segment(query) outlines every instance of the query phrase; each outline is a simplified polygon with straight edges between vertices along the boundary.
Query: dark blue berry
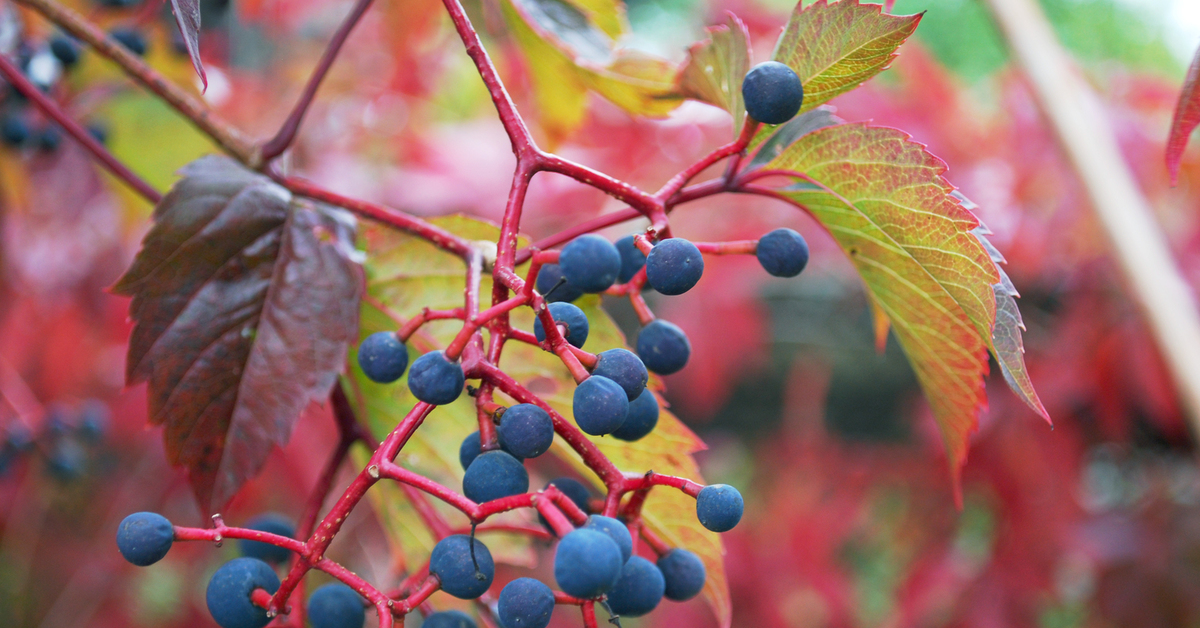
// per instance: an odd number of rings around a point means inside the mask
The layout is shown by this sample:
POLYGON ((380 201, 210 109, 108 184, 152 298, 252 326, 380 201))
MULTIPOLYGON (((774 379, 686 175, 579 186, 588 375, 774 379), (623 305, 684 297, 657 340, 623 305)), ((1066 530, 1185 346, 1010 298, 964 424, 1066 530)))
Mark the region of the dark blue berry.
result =
POLYGON ((634 556, 623 566, 620 579, 614 588, 607 593, 608 602, 613 613, 619 616, 640 617, 652 611, 660 602, 664 594, 665 585, 663 574, 655 564, 639 556, 634 556))
POLYGON ((621 270, 621 258, 615 246, 603 237, 593 234, 588 234, 579 237, 566 245, 560 253, 559 262, 562 272, 570 284, 585 292, 594 293, 602 292, 614 284, 621 270))
POLYGON ((309 598, 307 607, 310 622, 313 628, 361 628, 365 623, 366 615, 362 597, 352 588, 340 582, 323 585, 316 589, 309 598))
POLYGON ((608 434, 619 429, 624 422, 628 413, 629 401, 624 389, 612 380, 601 376, 593 375, 577 386, 573 398, 573 412, 576 423, 584 433, 596 436, 608 434))
MULTIPOLYGON (((283 564, 289 562, 293 552, 287 549, 267 542, 244 539, 238 539, 239 552, 244 556, 261 560, 274 564, 283 564)), ((295 533, 294 521, 283 515, 278 513, 265 513, 248 520, 244 527, 248 529, 277 535, 293 539, 295 533)))
POLYGON ((255 589, 263 589, 272 594, 278 590, 280 583, 278 576, 267 563, 254 558, 240 557, 227 562, 214 573, 206 588, 206 600, 209 611, 216 623, 223 628, 264 628, 270 621, 265 609, 252 603, 251 595, 255 589))
POLYGON ((521 461, 504 451, 494 450, 480 454, 472 461, 464 476, 463 483, 463 493, 468 499, 480 503, 527 492, 529 487, 529 479, 527 471, 521 461))
POLYGON ((620 428, 612 433, 613 437, 627 441, 636 441, 649 434, 657 424, 660 410, 658 400, 652 391, 645 389, 638 398, 631 402, 626 419, 620 428))
POLYGON ((676 601, 686 601, 696 596, 702 590, 706 580, 706 569, 700 558, 692 552, 681 548, 673 548, 658 559, 657 565, 663 576, 665 583, 665 589, 664 593, 667 598, 676 601))
POLYGON ((495 566, 489 550, 482 542, 466 535, 453 535, 443 539, 437 543, 430 557, 430 572, 439 578, 442 590, 451 595, 463 599, 476 599, 488 590, 494 578, 495 566))
POLYGON ((630 235, 622 238, 617 241, 615 245, 621 258, 621 267, 617 281, 619 283, 625 283, 631 280, 634 275, 646 264, 646 255, 636 246, 634 236, 630 235))
POLYGON ((501 422, 497 429, 498 436, 502 448, 518 458, 531 458, 539 456, 547 451, 553 442, 554 434, 554 426, 549 414, 534 404, 518 404, 507 409, 501 416, 501 422))
POLYGON ((591 599, 603 594, 615 586, 620 576, 623 563, 620 548, 607 534, 593 529, 581 528, 572 531, 562 538, 555 553, 554 564, 555 579, 561 589, 568 594, 580 598, 591 599))
POLYGON ((140 30, 134 28, 124 27, 118 27, 109 31, 109 36, 131 52, 139 56, 144 56, 148 49, 148 44, 146 38, 140 30))
POLYGON ((79 43, 72 38, 62 34, 56 34, 50 39, 49 46, 52 53, 60 62, 64 68, 69 69, 75 65, 79 60, 81 52, 81 47, 79 43))
POLYGON ((173 542, 173 525, 164 517, 156 513, 148 512, 138 512, 127 516, 119 525, 116 538, 119 551, 128 562, 138 566, 148 566, 161 560, 169 551, 173 542))
POLYGON ((631 558, 633 549, 632 538, 626 525, 617 519, 600 515, 590 515, 583 527, 599 531, 610 537, 618 547, 621 553, 623 564, 631 558))
POLYGON ((87 131, 96 141, 102 145, 107 144, 108 134, 108 130, 106 126, 100 123, 92 123, 87 126, 87 131))
POLYGON ((81 408, 78 432, 84 440, 95 443, 102 440, 109 427, 111 414, 107 405, 97 399, 92 399, 85 402, 81 408))
POLYGON ((653 247, 646 260, 647 281, 655 290, 665 295, 678 295, 686 292, 696 285, 703 273, 704 263, 702 255, 697 247, 689 241, 679 238, 670 238, 661 241, 653 247))
POLYGON ((61 132, 57 126, 50 125, 43 128, 38 134, 37 141, 37 145, 40 150, 47 152, 53 152, 57 149, 61 142, 62 136, 61 132))
POLYGON ((536 289, 548 302, 573 302, 585 293, 564 280, 559 284, 563 277, 560 265, 556 264, 546 264, 541 267, 536 282, 536 289))
POLYGON ((17 114, 13 113, 5 116, 0 123, 0 137, 7 146, 14 147, 18 147, 28 140, 30 133, 29 127, 26 121, 17 114))
MULTIPOLYGON (((482 452, 480 433, 477 431, 472 433, 465 438, 460 446, 459 455, 460 463, 464 470, 468 469, 471 463, 482 452)), ((501 449, 506 452, 512 454, 506 447, 501 442, 501 449)), ((523 462, 524 458, 513 455, 519 461, 523 462)))
POLYGON ((377 383, 392 383, 399 379, 407 368, 409 358, 406 345, 398 339, 396 333, 384 331, 371 334, 359 345, 357 358, 360 367, 368 378, 377 383))
POLYGON ((433 613, 426 617, 422 623, 420 628, 477 628, 477 624, 469 615, 461 611, 455 610, 447 610, 433 613))
POLYGON ((809 248, 804 238, 797 232, 791 229, 782 228, 774 230, 760 238, 756 248, 756 256, 762 266, 769 274, 779 277, 795 277, 803 271, 809 259, 809 248))
POLYGON ((500 622, 503 628, 547 628, 555 605, 554 593, 546 584, 532 578, 522 577, 512 581, 503 588, 499 597, 497 608, 500 622))
POLYGON ((736 526, 743 514, 744 504, 741 494, 734 487, 723 484, 705 486, 700 492, 697 498, 697 516, 701 524, 708 529, 715 532, 726 532, 736 526))
POLYGON ((412 393, 421 401, 436 405, 446 405, 459 398, 465 383, 465 378, 460 364, 447 360, 442 351, 434 351, 421 356, 414 361, 408 379, 408 385, 412 393))
POLYGON ((77 441, 73 439, 61 439, 54 444, 47 461, 47 471, 51 477, 61 482, 68 482, 78 479, 85 474, 87 466, 87 454, 77 441))
MULTIPOLYGON (((560 302, 550 304, 547 309, 555 322, 566 327, 565 338, 569 344, 581 349, 587 339, 589 332, 588 319, 581 309, 570 303, 560 302)), ((539 342, 544 342, 546 338, 545 330, 540 317, 535 319, 534 332, 535 336, 539 342)))
POLYGON ((687 337, 679 327, 669 322, 659 319, 645 326, 639 333, 636 346, 638 356, 649 370, 662 375, 669 375, 682 369, 690 358, 691 347, 687 337))
POLYGON ((608 378, 617 383, 626 393, 628 399, 632 401, 638 398, 644 390, 648 380, 648 372, 641 360, 631 351, 621 348, 617 348, 601 352, 597 356, 597 363, 591 374, 608 378))
POLYGON ((788 66, 773 60, 756 66, 749 71, 742 84, 742 92, 747 114, 753 119, 766 124, 781 124, 793 118, 800 110, 804 95, 802 82, 795 72, 788 66))

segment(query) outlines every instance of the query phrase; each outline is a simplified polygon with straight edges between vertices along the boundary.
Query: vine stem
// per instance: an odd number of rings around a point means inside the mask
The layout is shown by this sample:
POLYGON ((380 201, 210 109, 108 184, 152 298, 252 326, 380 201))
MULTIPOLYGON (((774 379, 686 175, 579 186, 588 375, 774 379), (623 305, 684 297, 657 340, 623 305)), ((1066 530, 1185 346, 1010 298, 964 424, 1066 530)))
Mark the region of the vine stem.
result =
POLYGON ((85 129, 63 111, 60 107, 29 81, 21 71, 5 55, 0 55, 0 74, 19 92, 27 98, 78 142, 101 164, 111 173, 151 203, 157 205, 163 196, 155 189, 133 172, 115 157, 85 129))
POLYGON ((335 61, 349 35, 372 4, 373 0, 357 0, 351 11, 343 21, 331 39, 297 103, 275 136, 260 146, 258 158, 264 163, 273 159, 284 152, 292 143, 307 111, 312 103, 320 85, 335 61))

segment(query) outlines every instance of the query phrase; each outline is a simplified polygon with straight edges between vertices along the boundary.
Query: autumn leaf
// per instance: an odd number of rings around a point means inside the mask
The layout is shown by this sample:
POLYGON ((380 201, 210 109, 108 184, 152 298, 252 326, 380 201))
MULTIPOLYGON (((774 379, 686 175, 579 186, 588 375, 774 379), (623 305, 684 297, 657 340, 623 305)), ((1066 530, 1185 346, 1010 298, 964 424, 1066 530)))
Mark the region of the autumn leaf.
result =
POLYGON ((885 69, 895 57, 897 48, 914 32, 923 14, 908 16, 893 16, 882 13, 880 5, 863 5, 857 0, 843 0, 831 3, 826 0, 818 0, 806 8, 799 2, 777 44, 772 58, 789 66, 799 75, 804 87, 804 101, 800 112, 808 111, 840 94, 851 90, 885 69))
POLYGON ((528 65, 533 84, 539 122, 553 145, 565 138, 582 123, 586 107, 586 94, 589 88, 634 115, 664 116, 680 104, 681 99, 675 91, 676 66, 665 60, 632 50, 618 49, 615 40, 628 31, 620 4, 611 0, 582 0, 572 3, 561 0, 504 0, 501 5, 503 15, 528 65))
POLYGON ((745 24, 735 15, 729 12, 726 24, 709 27, 705 30, 709 38, 693 45, 689 50, 689 56, 679 75, 679 91, 685 96, 720 107, 732 115, 734 123, 734 137, 739 134, 744 123, 745 113, 741 84, 750 67, 751 52, 749 46, 749 37, 745 24))
POLYGON ((201 14, 199 0, 171 0, 171 7, 184 44, 196 72, 202 81, 203 89, 206 90, 208 85, 206 73, 201 60, 199 48, 199 39, 201 20, 201 14))
MULTIPOLYGON (((947 167, 901 131, 857 123, 822 128, 800 138, 765 167, 796 173, 799 184, 781 191, 784 196, 809 211, 826 227, 849 256, 862 277, 876 312, 886 315, 919 380, 940 427, 948 451, 957 494, 959 472, 966 456, 968 438, 977 426, 977 415, 986 402, 983 380, 988 372, 988 351, 995 350, 992 339, 997 317, 997 297, 993 286, 1003 284, 1003 276, 976 231, 980 222, 952 193, 953 189, 943 176, 947 167)), ((1005 339, 1003 359, 1015 378, 1024 373, 1023 357, 1017 369, 1010 337, 1005 339)), ((1037 398, 1029 385, 1027 403, 1037 398)), ((1011 336, 1013 327, 1004 327, 1002 336, 1011 336)))
POLYGON ((1198 49, 1188 71, 1174 115, 1168 138, 1166 153, 1167 166, 1170 173, 1172 185, 1176 185, 1183 155, 1192 132, 1200 123, 1200 49, 1198 49))
POLYGON ((354 222, 343 212, 296 199, 281 187, 223 157, 206 156, 182 168, 182 178, 155 209, 152 227, 131 267, 112 289, 133 298, 129 309, 134 323, 127 359, 127 383, 148 382, 150 423, 164 425, 164 439, 170 463, 187 467, 191 484, 205 512, 222 508, 244 482, 256 475, 272 448, 287 443, 296 419, 309 401, 325 399, 342 368, 348 346, 356 336, 362 279, 353 248, 354 222))
MULTIPOLYGON (((362 240, 367 251, 368 297, 364 300, 361 335, 397 327, 392 315, 408 318, 427 306, 434 309, 462 307, 465 268, 461 260, 417 238, 384 228, 365 229, 362 240)), ((697 553, 704 560, 709 576, 704 593, 722 625, 728 626, 732 611, 723 563, 723 548, 719 536, 701 527, 695 516, 695 500, 672 489, 655 489, 643 510, 647 525, 666 540, 697 553)), ((458 491, 464 474, 457 458, 461 440, 478 428, 472 401, 465 396, 451 404, 437 408, 403 448, 397 462, 458 491)), ((621 470, 639 473, 651 470, 702 480, 692 454, 704 447, 701 441, 669 412, 664 411, 654 432, 635 444, 608 438, 592 439, 621 470)), ((513 341, 505 347, 500 368, 538 395, 569 420, 574 382, 558 358, 538 348, 513 341)), ((401 561, 411 570, 421 567, 435 543, 400 490, 385 484, 370 493, 401 561)), ((377 436, 384 437, 415 402, 403 381, 390 385, 373 384, 355 365, 350 374, 352 396, 377 436)), ((594 295, 575 301, 589 318, 590 332, 586 347, 591 352, 625 345, 623 338, 594 295)), ((409 341, 410 352, 421 353, 444 347, 462 325, 454 320, 430 322, 409 341)), ((495 240, 499 233, 496 226, 458 215, 434 220, 435 224, 469 240, 495 240)), ((499 561, 526 565, 533 559, 527 543, 510 536, 498 541, 484 538, 499 561)), ((602 483, 558 437, 549 454, 568 463, 599 491, 602 483)), ((531 332, 534 314, 527 308, 520 308, 512 313, 513 326, 531 332)), ((530 462, 531 488, 537 490, 558 473, 539 475, 540 462, 530 462)), ((535 521, 532 512, 516 512, 504 516, 527 522, 535 521)), ((440 505, 450 522, 466 520, 440 505)), ((490 294, 491 281, 485 276, 480 294, 490 294)), ((501 402, 512 401, 498 395, 501 402)))

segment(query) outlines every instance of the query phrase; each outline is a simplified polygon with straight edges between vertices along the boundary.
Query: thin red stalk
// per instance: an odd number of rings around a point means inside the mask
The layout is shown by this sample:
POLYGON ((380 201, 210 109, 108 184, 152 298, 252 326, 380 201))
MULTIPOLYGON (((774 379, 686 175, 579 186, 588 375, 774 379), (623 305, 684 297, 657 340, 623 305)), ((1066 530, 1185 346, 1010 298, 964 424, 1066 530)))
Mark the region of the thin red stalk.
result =
POLYGON ((551 499, 538 499, 535 504, 538 511, 557 536, 561 538, 575 529, 575 527, 551 499))
POLYGON ((654 196, 628 183, 556 155, 546 153, 540 161, 541 169, 561 174, 602 191, 614 198, 628 204, 640 213, 653 221, 664 213, 664 204, 654 196))
POLYGON ((745 150, 758 128, 759 124, 751 119, 746 121, 738 138, 733 142, 718 148, 673 177, 653 196, 661 202, 665 202, 681 190, 686 183, 722 159, 739 154, 745 150))
POLYGON ((731 255, 756 254, 758 240, 742 240, 740 241, 732 241, 711 243, 709 242, 700 242, 694 243, 701 252, 705 254, 716 255, 731 255))
POLYGON ((466 318, 465 312, 462 308, 451 310, 430 310, 427 306, 417 315, 410 319, 401 326, 397 333, 398 338, 403 342, 407 342, 410 337, 422 326, 426 323, 432 320, 457 319, 461 320, 466 318))
POLYGON ((300 178, 284 178, 278 181, 295 194, 340 207, 359 215, 388 225, 401 231, 412 234, 427 240, 444 250, 464 258, 474 249, 469 242, 455 235, 418 218, 397 210, 366 201, 343 196, 324 189, 300 178))
MULTIPOLYGON (((525 535, 543 541, 550 541, 557 537, 540 527, 512 524, 490 524, 477 526, 475 529, 475 534, 496 533, 505 533, 525 535)), ((452 533, 457 534, 468 534, 472 531, 470 527, 455 529, 452 533)))
POLYGON ((556 605, 564 605, 581 606, 588 600, 586 600, 572 596, 564 592, 558 591, 553 591, 556 605))
POLYGON ((395 616, 402 618, 424 602, 434 593, 440 589, 440 582, 437 577, 431 574, 422 584, 419 588, 414 591, 407 597, 399 603, 393 605, 392 609, 395 616))
POLYGON ((584 628, 597 628, 597 620, 595 610, 595 602, 591 600, 586 600, 581 605, 581 611, 584 624, 584 628))
POLYGON ((518 265, 530 259, 534 250, 544 250, 572 240, 576 237, 643 216, 637 209, 627 208, 615 212, 596 217, 555 234, 537 241, 517 254, 516 261, 518 265))
POLYGON ((297 103, 275 136, 260 147, 260 159, 264 164, 283 153, 292 143, 307 111, 311 104, 320 85, 335 61, 343 45, 351 32, 371 5, 373 0, 357 0, 354 6, 332 37, 297 103))
POLYGON ((661 556, 669 552, 672 548, 668 543, 650 530, 647 526, 642 526, 640 530, 640 535, 643 541, 657 554, 661 556))
POLYGON ((590 371, 594 369, 597 363, 598 359, 596 355, 579 348, 569 345, 568 348, 581 365, 590 371))
POLYGON ((478 510, 477 504, 463 495, 444 486, 437 482, 390 462, 383 462, 377 467, 380 477, 391 479, 417 488, 461 511, 469 517, 478 510))
POLYGON ((423 522, 439 541, 452 533, 449 525, 429 500, 427 495, 418 489, 402 482, 400 487, 423 522))
POLYGON ((271 593, 261 588, 256 588, 251 593, 250 597, 251 603, 261 608, 265 609, 269 608, 272 597, 271 593))
POLYGON ((15 0, 20 4, 33 10, 115 63, 128 75, 189 120, 226 152, 253 168, 258 168, 255 147, 234 127, 220 118, 200 99, 172 82, 152 68, 143 60, 106 35, 104 31, 70 8, 65 7, 54 0, 15 0))
POLYGON ((630 291, 629 296, 630 303, 639 319, 639 323, 643 326, 647 325, 654 321, 656 317, 646 302, 640 289, 635 291, 630 291))
POLYGON ((53 101, 27 79, 21 71, 0 53, 0 74, 19 92, 32 101, 35 106, 53 120, 78 142, 105 168, 114 176, 119 179, 152 204, 159 204, 163 195, 133 172, 114 156, 77 122, 69 116, 53 101))

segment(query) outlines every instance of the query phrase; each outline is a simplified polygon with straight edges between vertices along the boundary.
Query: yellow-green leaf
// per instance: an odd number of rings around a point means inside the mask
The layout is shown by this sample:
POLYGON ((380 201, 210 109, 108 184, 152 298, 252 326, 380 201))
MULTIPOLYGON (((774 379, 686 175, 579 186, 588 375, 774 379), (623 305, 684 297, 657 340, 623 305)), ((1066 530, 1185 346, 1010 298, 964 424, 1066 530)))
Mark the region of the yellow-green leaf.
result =
POLYGON ((956 487, 969 436, 976 427, 978 412, 986 403, 983 379, 988 371, 987 357, 997 313, 993 286, 1002 280, 995 264, 975 232, 979 220, 952 195, 953 188, 943 177, 946 165, 900 131, 859 124, 825 127, 800 138, 765 167, 799 173, 800 184, 781 192, 813 214, 834 236, 857 268, 879 312, 885 314, 911 362, 940 427, 948 451, 956 487))
POLYGON ((818 0, 806 8, 798 3, 776 47, 773 59, 786 64, 798 74, 804 86, 804 100, 801 112, 809 110, 840 94, 851 90, 885 69, 896 55, 896 50, 915 30, 923 14, 908 16, 895 16, 884 14, 881 5, 872 4, 864 5, 857 0, 842 0, 835 2, 818 0))
POLYGON ((750 67, 751 54, 747 29, 740 19, 730 12, 726 24, 706 28, 708 39, 693 45, 689 50, 689 57, 679 76, 679 90, 685 96, 720 107, 732 115, 734 122, 734 135, 738 136, 744 123, 744 105, 741 90, 741 84, 750 67))
MULTIPOLYGON (((366 228, 361 239, 367 251, 367 291, 361 325, 363 335, 397 327, 378 305, 405 319, 425 308, 442 309, 462 307, 465 267, 460 260, 415 237, 383 228, 366 228)), ((719 536, 701 527, 695 516, 695 500, 671 488, 654 489, 643 510, 646 524, 669 543, 694 551, 705 562, 709 578, 703 593, 723 626, 730 625, 731 607, 723 560, 724 551, 719 536)), ((472 400, 464 396, 452 404, 435 409, 402 451, 397 461, 458 491, 463 473, 456 454, 463 438, 478 428, 472 400)), ((692 454, 704 448, 702 441, 665 409, 654 432, 635 444, 608 438, 591 439, 621 470, 640 474, 650 470, 702 480, 692 454)), ((536 347, 512 341, 505 348, 500 366, 517 381, 534 391, 570 421, 574 382, 558 358, 536 347)), ((397 554, 408 570, 420 569, 435 543, 399 489, 384 482, 369 493, 397 554)), ((385 436, 415 403, 403 380, 387 386, 367 381, 351 355, 350 396, 377 436, 385 436)), ((589 295, 576 302, 591 321, 587 349, 594 352, 625 345, 621 332, 601 308, 599 297, 589 295)), ((409 340, 410 351, 421 353, 445 346, 462 324, 457 321, 434 321, 409 340)), ((498 233, 496 226, 458 215, 434 220, 435 224, 469 240, 496 240, 498 233)), ((484 539, 498 561, 527 565, 533 557, 528 544, 509 536, 484 539)), ((599 491, 600 481, 558 437, 549 454, 570 464, 599 491)), ((530 332, 533 327, 533 312, 521 307, 512 315, 513 326, 530 332)), ((540 489, 553 475, 538 476, 539 461, 530 461, 531 489, 540 489)), ((438 507, 453 525, 466 524, 466 518, 445 506, 438 507)), ((510 520, 534 521, 530 511, 507 514, 510 520)), ((485 275, 480 294, 489 296, 491 284, 485 275)))

